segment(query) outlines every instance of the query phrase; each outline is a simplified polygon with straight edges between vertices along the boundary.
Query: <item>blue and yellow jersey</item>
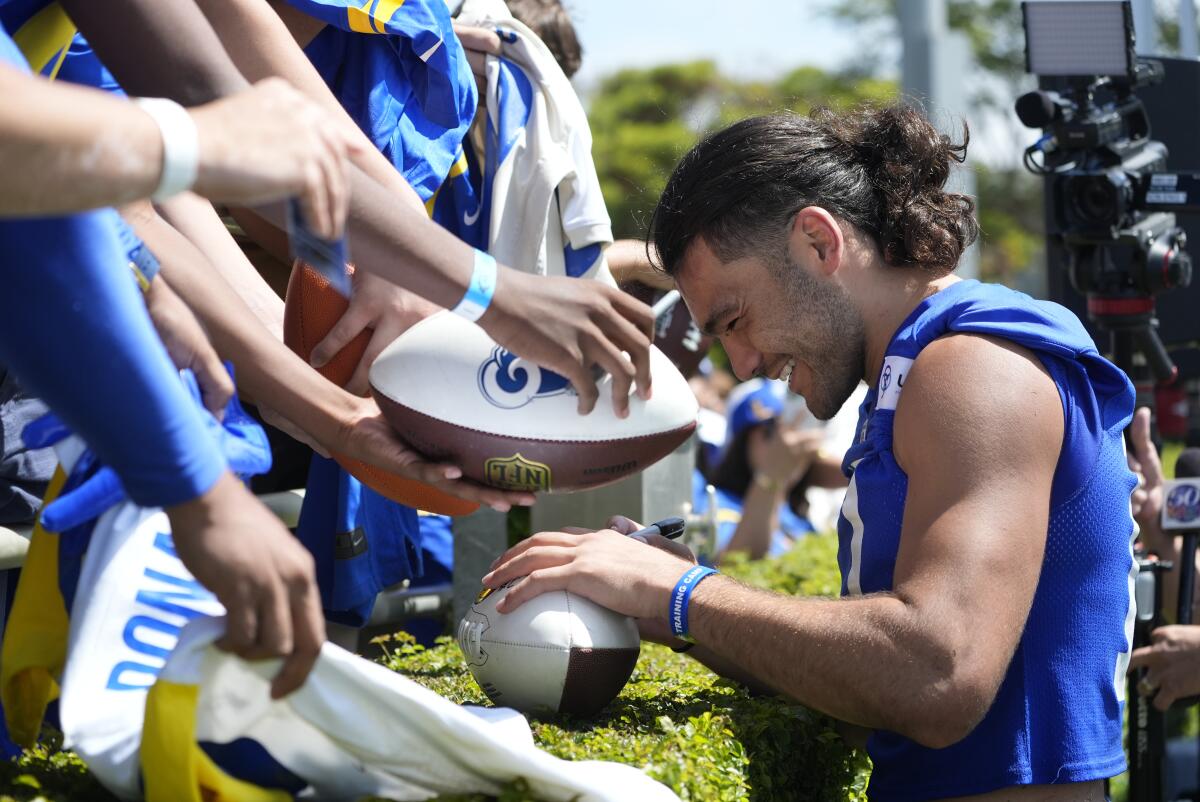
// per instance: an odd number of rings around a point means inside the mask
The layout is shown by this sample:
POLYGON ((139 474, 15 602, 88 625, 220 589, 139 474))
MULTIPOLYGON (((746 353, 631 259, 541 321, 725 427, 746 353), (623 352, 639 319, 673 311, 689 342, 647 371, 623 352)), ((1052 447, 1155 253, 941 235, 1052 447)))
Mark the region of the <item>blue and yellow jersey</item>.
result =
POLYGON ((474 79, 462 47, 454 33, 447 6, 440 0, 292 0, 292 6, 328 24, 304 51, 352 118, 416 191, 422 202, 428 202, 445 180, 462 151, 460 147, 475 114, 478 97, 474 79))

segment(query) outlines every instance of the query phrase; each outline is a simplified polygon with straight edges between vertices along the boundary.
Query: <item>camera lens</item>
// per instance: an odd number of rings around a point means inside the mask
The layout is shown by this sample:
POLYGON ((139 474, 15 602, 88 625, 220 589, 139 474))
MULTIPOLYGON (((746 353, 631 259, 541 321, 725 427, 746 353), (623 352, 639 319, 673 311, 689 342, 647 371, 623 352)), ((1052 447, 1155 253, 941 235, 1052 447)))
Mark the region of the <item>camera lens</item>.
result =
POLYGON ((1076 223, 1092 228, 1106 228, 1119 225, 1124 214, 1126 185, 1106 174, 1093 176, 1078 176, 1071 179, 1067 188, 1070 209, 1076 223))

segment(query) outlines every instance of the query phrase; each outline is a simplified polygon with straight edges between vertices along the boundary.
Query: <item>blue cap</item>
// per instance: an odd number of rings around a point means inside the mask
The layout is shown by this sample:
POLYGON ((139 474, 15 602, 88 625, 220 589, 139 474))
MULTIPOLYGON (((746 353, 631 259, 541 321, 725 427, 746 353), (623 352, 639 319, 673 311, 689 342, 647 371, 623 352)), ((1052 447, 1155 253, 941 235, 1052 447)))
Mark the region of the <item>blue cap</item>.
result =
POLYGON ((748 428, 779 417, 784 410, 784 394, 783 387, 779 382, 758 378, 747 381, 735 388, 728 399, 727 414, 728 423, 727 434, 727 444, 748 428))

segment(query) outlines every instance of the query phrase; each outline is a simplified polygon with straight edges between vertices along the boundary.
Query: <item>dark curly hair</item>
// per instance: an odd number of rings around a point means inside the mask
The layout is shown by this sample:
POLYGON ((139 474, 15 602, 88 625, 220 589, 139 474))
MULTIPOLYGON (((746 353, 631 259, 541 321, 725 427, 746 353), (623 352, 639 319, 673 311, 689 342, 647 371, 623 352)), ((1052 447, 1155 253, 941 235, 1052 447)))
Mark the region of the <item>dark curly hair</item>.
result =
POLYGON ((821 108, 808 116, 781 114, 749 118, 708 136, 685 155, 669 179, 651 219, 652 238, 661 268, 672 275, 695 237, 702 237, 724 263, 751 253, 784 252, 790 222, 797 211, 809 205, 820 206, 872 238, 887 265, 916 267, 939 275, 949 273, 978 234, 972 198, 944 190, 953 163, 964 162, 970 134, 964 122, 961 144, 940 133, 919 111, 901 103, 879 107, 863 107, 840 113, 821 108))

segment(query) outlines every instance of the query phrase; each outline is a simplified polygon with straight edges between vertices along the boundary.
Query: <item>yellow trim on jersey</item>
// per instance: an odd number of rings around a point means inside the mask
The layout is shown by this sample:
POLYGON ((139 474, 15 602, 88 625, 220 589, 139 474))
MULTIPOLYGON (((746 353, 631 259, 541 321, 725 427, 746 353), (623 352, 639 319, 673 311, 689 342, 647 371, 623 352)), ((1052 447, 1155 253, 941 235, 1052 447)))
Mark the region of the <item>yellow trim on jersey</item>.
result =
POLYGON ((195 724, 199 686, 176 683, 159 679, 148 692, 140 754, 140 761, 146 802, 292 802, 292 795, 282 790, 268 790, 232 777, 215 764, 196 742, 195 724))
MULTIPOLYGON (((65 663, 69 623, 65 603, 59 588, 58 562, 59 536, 43 529, 39 521, 35 526, 5 632, 0 657, 0 697, 10 735, 14 742, 25 747, 33 746, 39 735, 46 706, 59 695, 59 682, 65 663)), ((51 480, 44 501, 47 505, 59 495, 66 480, 66 475, 60 466, 51 480)))
POLYGON ((363 0, 361 6, 347 6, 347 13, 348 25, 352 31, 362 33, 374 33, 369 8, 375 0, 363 0))
POLYGON ((53 60, 54 66, 49 76, 52 80, 59 71, 76 31, 76 26, 58 3, 54 2, 39 11, 23 24, 12 36, 15 43, 22 52, 34 72, 40 74, 53 60))
POLYGON ((372 17, 376 31, 381 34, 386 33, 386 25, 391 19, 397 10, 404 4, 405 0, 379 0, 372 17))
POLYGON ((375 33, 382 34, 386 33, 386 25, 395 13, 403 4, 406 0, 365 0, 358 6, 347 6, 347 13, 348 24, 351 30, 360 33, 375 33))
POLYGON ((434 213, 434 209, 442 188, 448 183, 454 179, 467 173, 469 169, 468 163, 465 156, 465 152, 460 145, 457 159, 452 165, 447 175, 442 183, 429 199, 425 202, 425 206, 427 214, 432 217, 434 213))

